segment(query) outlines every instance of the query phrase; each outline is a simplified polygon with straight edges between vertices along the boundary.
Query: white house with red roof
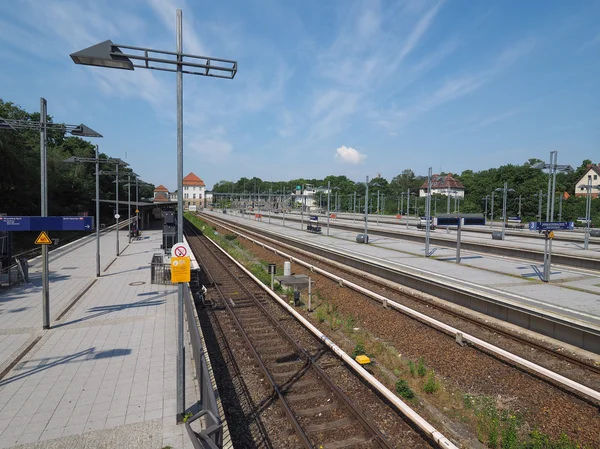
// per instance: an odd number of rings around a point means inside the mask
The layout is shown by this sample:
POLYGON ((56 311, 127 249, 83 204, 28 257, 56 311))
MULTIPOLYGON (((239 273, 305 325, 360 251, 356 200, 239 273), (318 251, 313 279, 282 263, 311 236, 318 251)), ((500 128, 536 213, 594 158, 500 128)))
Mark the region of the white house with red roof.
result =
MULTIPOLYGON (((445 175, 433 174, 431 180, 431 193, 450 196, 452 197, 457 196, 464 199, 465 191, 465 187, 461 182, 453 178, 452 173, 445 175)), ((421 186, 419 192, 420 197, 427 197, 427 179, 421 186)))
POLYGON ((587 164, 586 171, 582 177, 577 181, 575 188, 575 195, 578 197, 587 195, 587 190, 588 182, 591 182, 592 187, 591 192, 592 198, 597 198, 599 193, 600 181, 600 167, 596 164, 587 164))

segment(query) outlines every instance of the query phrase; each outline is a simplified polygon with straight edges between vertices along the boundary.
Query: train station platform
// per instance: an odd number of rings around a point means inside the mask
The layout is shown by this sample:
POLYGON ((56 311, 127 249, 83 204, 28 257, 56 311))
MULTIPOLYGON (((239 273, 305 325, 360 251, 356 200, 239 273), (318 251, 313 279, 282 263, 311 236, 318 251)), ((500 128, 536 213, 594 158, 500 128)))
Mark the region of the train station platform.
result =
MULTIPOLYGON (((51 329, 42 330, 41 262, 39 258, 30 261, 30 283, 17 286, 0 294, 0 447, 39 448, 194 448, 184 426, 176 424, 177 286, 150 284, 152 254, 161 251, 162 231, 144 231, 139 239, 128 242, 127 232, 120 231, 120 255, 116 258, 116 231, 111 231, 101 237, 101 277, 96 278, 96 239, 92 235, 49 254, 51 329)), ((190 350, 186 350, 186 406, 191 407, 199 401, 190 350)))
MULTIPOLYGON (((431 245, 432 256, 426 259, 424 244, 400 239, 369 235, 369 244, 356 243, 356 235, 364 231, 358 222, 356 231, 343 230, 330 227, 329 236, 326 235, 326 222, 319 222, 323 234, 313 234, 301 229, 301 222, 286 220, 284 228, 282 214, 272 215, 270 224, 267 215, 258 221, 254 215, 242 214, 237 211, 230 211, 226 214, 217 211, 209 212, 205 210, 205 214, 269 230, 325 248, 343 252, 397 269, 435 279, 440 283, 464 290, 473 291, 544 314, 552 314, 562 319, 596 329, 600 334, 600 273, 590 270, 552 266, 550 283, 541 282, 544 264, 510 258, 461 250, 461 264, 456 264, 456 249, 431 245)), ((436 229, 435 233, 446 234, 446 229, 436 229)), ((370 223, 369 229, 375 229, 377 225, 370 223)), ((304 228, 309 222, 305 215, 304 228)), ((415 229, 414 233, 424 233, 415 229)), ((519 242, 520 246, 528 242, 519 242)))

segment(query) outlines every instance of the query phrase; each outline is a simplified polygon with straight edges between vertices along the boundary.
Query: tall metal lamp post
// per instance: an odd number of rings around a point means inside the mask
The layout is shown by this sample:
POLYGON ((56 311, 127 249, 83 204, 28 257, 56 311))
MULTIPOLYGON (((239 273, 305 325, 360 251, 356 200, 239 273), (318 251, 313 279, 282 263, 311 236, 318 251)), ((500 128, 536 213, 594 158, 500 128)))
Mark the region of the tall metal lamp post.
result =
MULTIPOLYGON (((587 250, 589 246, 589 241, 591 218, 591 207, 592 191, 594 188, 592 185, 592 180, 591 176, 588 176, 587 185, 581 185, 580 190, 587 190, 586 199, 586 227, 584 241, 584 250, 587 250)), ((600 189, 600 186, 595 186, 596 189, 600 189)))
MULTIPOLYGON (((44 98, 40 98, 40 121, 36 122, 20 120, 13 120, 0 118, 0 130, 34 129, 40 131, 41 189, 41 217, 48 217, 47 170, 47 130, 53 130, 68 132, 73 136, 82 137, 103 137, 101 134, 82 124, 78 125, 70 125, 50 123, 47 122, 47 103, 44 98)), ((42 289, 43 329, 50 329, 49 277, 48 245, 42 245, 42 289)))
POLYGON ((506 218, 507 208, 507 196, 508 192, 514 192, 514 189, 508 189, 508 186, 506 181, 503 188, 498 188, 494 190, 498 192, 503 192, 502 226, 502 232, 501 237, 503 241, 505 237, 506 222, 507 218, 507 216, 506 218))
MULTIPOLYGON (((183 73, 229 79, 233 79, 237 71, 237 62, 235 61, 187 54, 183 54, 182 11, 178 9, 176 15, 176 35, 177 47, 176 52, 158 50, 114 44, 108 40, 70 55, 73 61, 78 64, 129 70, 136 68, 142 68, 173 72, 177 73, 177 151, 178 193, 178 241, 183 242, 183 73), (135 64, 138 60, 142 64, 135 64)), ((178 350, 177 373, 177 420, 181 423, 185 410, 184 334, 183 327, 184 318, 183 295, 183 283, 178 283, 178 350)))
POLYGON ((430 256, 429 246, 430 244, 430 231, 431 209, 431 187, 432 167, 429 167, 428 173, 427 184, 426 209, 426 229, 425 252, 425 256, 428 257, 430 256))
POLYGON ((119 178, 120 174, 126 174, 128 173, 119 172, 119 166, 128 166, 129 164, 121 160, 122 159, 115 158, 115 171, 100 171, 100 174, 105 175, 115 175, 116 177, 115 181, 116 185, 115 191, 116 195, 115 200, 115 208, 116 230, 116 256, 118 257, 120 253, 119 244, 119 220, 120 216, 119 211, 119 178))
POLYGON ((548 194, 546 221, 554 221, 554 214, 556 183, 556 177, 557 171, 568 173, 573 172, 572 166, 568 165, 557 165, 557 151, 550 151, 550 163, 539 162, 530 166, 535 169, 548 169, 548 194))
POLYGON ((73 156, 62 161, 66 163, 94 163, 96 166, 95 179, 96 177, 96 277, 100 277, 100 225, 100 212, 99 189, 99 180, 100 172, 99 167, 100 163, 117 163, 117 159, 110 158, 102 159, 99 158, 99 148, 97 144, 95 150, 95 158, 88 158, 73 156))

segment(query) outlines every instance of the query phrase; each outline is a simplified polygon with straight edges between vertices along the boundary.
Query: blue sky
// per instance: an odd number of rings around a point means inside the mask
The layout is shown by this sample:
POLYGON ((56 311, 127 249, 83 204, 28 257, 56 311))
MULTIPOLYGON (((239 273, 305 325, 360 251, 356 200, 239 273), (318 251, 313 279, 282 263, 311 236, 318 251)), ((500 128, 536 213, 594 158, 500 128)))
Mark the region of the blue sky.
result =
POLYGON ((48 101, 48 111, 57 121, 86 124, 102 133, 101 150, 109 155, 125 158, 144 180, 176 190, 176 91, 174 74, 138 69, 132 72, 74 65, 68 54, 108 39, 121 44, 175 51, 175 10, 183 9, 184 52, 236 60, 240 68, 234 80, 184 75, 184 171, 197 173, 210 188, 220 180, 236 180, 242 176, 276 180, 344 175, 356 181, 381 174, 389 180, 406 168, 425 175, 428 167, 458 174, 467 169, 480 170, 508 163, 520 164, 533 157, 548 159, 550 150, 558 150, 559 162, 578 166, 586 157, 599 163, 600 123, 600 26, 600 2, 590 0, 466 1, 235 0, 223 2, 191 0, 21 0, 0 2, 0 97, 35 112, 43 95, 48 101))

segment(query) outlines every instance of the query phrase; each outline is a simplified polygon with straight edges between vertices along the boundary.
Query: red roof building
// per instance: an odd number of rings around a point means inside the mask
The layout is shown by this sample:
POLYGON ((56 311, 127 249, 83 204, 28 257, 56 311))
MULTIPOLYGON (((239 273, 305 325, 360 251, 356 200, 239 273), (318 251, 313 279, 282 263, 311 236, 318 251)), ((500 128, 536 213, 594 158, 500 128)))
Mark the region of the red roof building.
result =
MULTIPOLYGON (((464 199, 465 187, 461 182, 453 178, 452 173, 445 175, 433 174, 431 180, 431 193, 452 196, 457 196, 464 199)), ((427 196, 427 180, 425 180, 419 190, 419 196, 423 197, 427 196)))
POLYGON ((164 186, 160 185, 154 189, 154 196, 153 201, 156 202, 165 202, 169 201, 169 193, 168 189, 164 186))

